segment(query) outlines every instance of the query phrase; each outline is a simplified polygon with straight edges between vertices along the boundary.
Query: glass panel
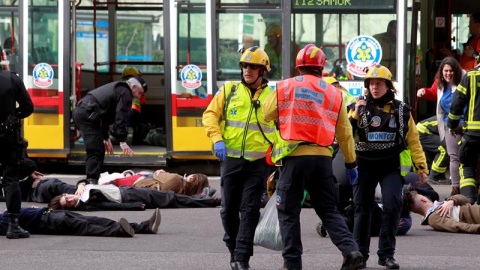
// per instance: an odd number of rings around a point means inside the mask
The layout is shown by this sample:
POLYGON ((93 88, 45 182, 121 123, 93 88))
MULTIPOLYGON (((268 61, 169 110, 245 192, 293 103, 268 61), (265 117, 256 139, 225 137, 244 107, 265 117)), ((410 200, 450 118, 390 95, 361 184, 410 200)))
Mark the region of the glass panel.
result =
POLYGON ((10 6, 8 7, 14 6, 18 6, 19 1, 17 0, 0 0, 0 6, 10 6))
MULTIPOLYGON (((93 16, 93 11, 87 11, 79 10, 77 13, 77 31, 76 36, 77 58, 77 62, 81 62, 85 65, 81 69, 88 70, 94 70, 94 39, 93 16)), ((108 50, 108 19, 107 12, 97 10, 96 34, 97 52, 97 62, 108 62, 109 51, 108 50)), ((109 72, 109 65, 102 65, 97 67, 99 72, 109 72)))
POLYGON ((177 122, 177 127, 198 126, 197 119, 200 119, 208 103, 206 92, 207 85, 206 62, 206 26, 205 3, 193 3, 198 1, 188 1, 188 3, 178 3, 178 10, 179 12, 177 20, 178 30, 177 67, 176 96, 177 122))
MULTIPOLYGON (((139 11, 135 10, 129 12, 125 11, 117 12, 117 61, 134 61, 139 62, 164 61, 164 48, 162 47, 164 34, 163 31, 163 12, 154 10, 144 11, 139 11)), ((152 65, 128 64, 128 66, 133 66, 140 70, 144 73, 155 72, 159 73, 164 71, 164 65, 152 65)), ((117 65, 117 72, 122 72, 127 65, 117 65)))
POLYGON ((18 53, 19 49, 18 44, 18 33, 19 29, 18 24, 18 13, 14 12, 0 11, 0 42, 1 60, 0 65, 2 69, 19 73, 19 58, 18 53), (12 42, 12 31, 14 37, 12 42))
MULTIPOLYGON (((48 113, 58 114, 59 110, 59 104, 53 104, 50 98, 54 97, 58 99, 58 76, 59 72, 58 67, 58 14, 57 7, 37 7, 29 9, 29 19, 28 52, 29 50, 28 61, 29 65, 28 69, 29 79, 25 82, 34 101, 36 112, 41 111, 48 113), (53 70, 53 78, 51 75, 53 70)), ((47 124, 59 124, 52 122, 47 124)), ((55 121, 59 120, 55 117, 55 121)))
POLYGON ((266 51, 269 57, 271 64, 271 71, 265 76, 270 80, 280 80, 282 72, 282 43, 281 14, 249 14, 245 13, 231 14, 220 13, 218 16, 218 35, 219 39, 218 44, 218 68, 217 72, 219 81, 228 80, 237 80, 241 79, 240 75, 239 60, 240 58, 239 49, 252 47, 253 46, 258 46, 266 51))

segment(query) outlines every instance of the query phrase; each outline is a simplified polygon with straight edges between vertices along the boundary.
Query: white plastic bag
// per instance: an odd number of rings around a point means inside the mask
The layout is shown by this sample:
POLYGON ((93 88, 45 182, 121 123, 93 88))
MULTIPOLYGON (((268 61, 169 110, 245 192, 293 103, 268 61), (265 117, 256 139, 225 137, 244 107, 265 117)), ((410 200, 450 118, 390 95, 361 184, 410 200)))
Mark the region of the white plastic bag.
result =
POLYGON ((254 239, 254 244, 260 246, 270 249, 279 251, 282 250, 282 240, 281 238, 277 211, 276 206, 276 191, 269 200, 265 207, 263 212, 260 217, 259 222, 256 228, 254 239))

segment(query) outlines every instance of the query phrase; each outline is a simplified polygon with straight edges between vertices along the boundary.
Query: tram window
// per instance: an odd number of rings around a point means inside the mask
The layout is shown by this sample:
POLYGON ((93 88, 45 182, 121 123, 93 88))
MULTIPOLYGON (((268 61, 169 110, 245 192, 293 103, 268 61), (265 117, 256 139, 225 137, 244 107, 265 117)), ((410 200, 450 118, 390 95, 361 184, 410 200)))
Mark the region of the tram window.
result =
POLYGON ((381 63, 389 68, 395 76, 396 68, 396 38, 384 38, 389 22, 396 19, 395 14, 297 14, 293 14, 292 26, 294 34, 292 37, 294 41, 302 47, 310 43, 322 47, 327 58, 327 64, 324 71, 329 73, 330 77, 333 73, 345 80, 356 79, 347 73, 345 57, 345 47, 349 41, 359 35, 367 35, 376 37, 382 46, 383 55, 381 63))
POLYGON ((18 6, 18 2, 20 1, 17 0, 4 0, 0 1, 0 6, 7 6, 9 7, 14 6, 18 6))
MULTIPOLYGON (((163 33, 163 12, 154 10, 144 11, 135 10, 131 11, 122 11, 117 11, 117 30, 116 39, 117 61, 149 62, 154 61, 164 62, 163 33)), ((159 73, 164 72, 164 65, 152 65, 130 64, 127 66, 133 66, 145 73, 159 73)), ((117 65, 117 72, 121 73, 127 65, 117 65)))
POLYGON ((218 19, 218 71, 218 80, 240 80, 239 58, 240 59, 239 49, 252 47, 253 46, 258 46, 266 51, 270 59, 272 70, 267 76, 270 80, 277 80, 281 79, 282 70, 281 37, 281 14, 248 14, 244 13, 232 14, 228 14, 220 13, 218 19), (276 50, 279 46, 280 50, 276 50))
MULTIPOLYGON (((89 11, 77 11, 77 33, 76 33, 77 61, 84 64, 82 69, 87 70, 94 70, 94 38, 93 17, 93 13, 89 11)), ((97 50, 97 62, 108 62, 108 19, 106 11, 97 11, 96 34, 97 50)), ((108 72, 108 65, 102 65, 97 67, 99 72, 108 72)))

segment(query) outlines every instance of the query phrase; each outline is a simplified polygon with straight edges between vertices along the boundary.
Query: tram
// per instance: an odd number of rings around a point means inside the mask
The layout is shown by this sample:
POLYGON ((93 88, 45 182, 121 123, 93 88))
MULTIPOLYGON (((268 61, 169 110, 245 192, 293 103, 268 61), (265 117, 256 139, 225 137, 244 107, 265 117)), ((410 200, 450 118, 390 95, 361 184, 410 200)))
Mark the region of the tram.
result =
POLYGON ((67 0, 31 0, 27 1, 5 0, 0 2, 0 37, 2 56, 1 67, 16 72, 24 81, 35 105, 35 112, 24 121, 24 135, 29 141, 28 154, 33 158, 77 165, 84 163, 85 149, 71 118, 72 110, 80 98, 91 90, 106 83, 121 79, 122 70, 128 66, 140 69, 149 86, 145 103, 142 107, 142 122, 156 138, 156 142, 140 142, 133 145, 134 157, 123 157, 117 145, 114 156, 106 156, 105 165, 148 166, 164 166, 177 161, 205 161, 217 164, 202 124, 202 114, 221 85, 228 81, 240 79, 239 49, 254 46, 265 48, 276 71, 268 75, 271 88, 280 80, 294 75, 294 63, 297 50, 312 42, 322 48, 327 56, 326 75, 335 76, 355 97, 363 92, 363 79, 361 70, 352 67, 351 52, 356 49, 352 44, 356 40, 367 43, 372 36, 376 39, 389 31, 389 23, 395 22, 393 38, 373 55, 382 54, 381 60, 394 72, 394 83, 399 92, 397 97, 413 105, 419 117, 433 112, 434 107, 416 99, 416 89, 430 85, 441 57, 439 48, 460 48, 468 37, 468 16, 471 11, 480 10, 480 1, 452 0, 290 0, 128 0, 121 1, 67 0), (14 37, 9 46, 6 39, 14 37), (274 40, 280 45, 274 50, 274 40))

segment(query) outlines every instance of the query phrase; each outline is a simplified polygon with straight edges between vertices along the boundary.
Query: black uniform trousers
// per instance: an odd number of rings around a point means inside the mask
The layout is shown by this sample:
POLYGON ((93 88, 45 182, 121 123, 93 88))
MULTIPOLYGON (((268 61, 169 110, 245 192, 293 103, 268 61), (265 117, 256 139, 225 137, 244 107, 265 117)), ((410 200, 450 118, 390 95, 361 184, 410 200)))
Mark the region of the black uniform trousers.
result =
POLYGON ((16 147, 17 145, 15 132, 11 131, 0 131, 0 158, 1 168, 3 171, 3 177, 2 182, 5 193, 5 197, 7 209, 8 213, 18 214, 20 210, 21 206, 21 192, 18 179, 19 161, 13 159, 15 158, 14 151, 17 151, 16 147))
POLYGON ((400 168, 388 169, 382 169, 382 165, 362 166, 362 162, 359 162, 358 172, 359 176, 357 184, 353 186, 354 194, 355 215, 354 220, 354 236, 365 261, 369 256, 371 219, 372 215, 373 207, 376 203, 374 199, 375 195, 375 189, 378 183, 380 183, 383 207, 382 220, 379 236, 378 250, 377 255, 381 258, 393 258, 395 250, 396 241, 396 237, 401 210, 401 197, 404 180, 400 173, 400 168))
POLYGON ((82 106, 82 102, 78 104, 80 105, 76 107, 73 113, 73 118, 75 123, 77 127, 80 131, 84 141, 87 156, 86 161, 86 174, 87 178, 92 179, 98 180, 100 176, 104 160, 105 154, 105 150, 103 142, 102 125, 101 118, 97 117, 89 118, 91 114, 82 106))
MULTIPOLYGON (((59 235, 95 236, 116 236, 119 228, 118 222, 107 218, 92 216, 85 216, 74 212, 62 210, 57 210, 50 212, 45 212, 42 216, 38 224, 31 224, 27 229, 32 233, 36 234, 59 235)), ((134 223, 130 223, 136 234, 137 233, 148 233, 148 221, 145 221, 140 224, 134 223)))
MULTIPOLYGON (((459 151, 459 160, 461 164, 460 173, 461 177, 460 182, 460 192, 462 193, 462 187, 466 187, 470 186, 476 189, 478 187, 477 178, 477 172, 478 158, 480 151, 480 135, 478 136, 473 135, 469 134, 464 134, 461 140, 459 151)), ((477 194, 462 194, 468 197, 470 197, 477 194)))
POLYGON ((353 237, 349 230, 343 217, 338 208, 337 190, 333 174, 332 165, 332 158, 327 156, 294 156, 283 158, 283 167, 281 167, 279 180, 276 187, 277 195, 276 201, 280 228, 283 244, 283 250, 282 255, 284 259, 284 267, 302 269, 302 263, 301 257, 303 250, 301 239, 300 220, 301 205, 304 195, 304 190, 307 190, 310 195, 311 202, 313 207, 323 223, 329 235, 331 240, 345 256, 349 253, 358 249, 353 237))
POLYGON ((270 169, 264 158, 253 161, 249 161, 243 158, 235 158, 227 157, 225 161, 221 163, 221 187, 222 201, 221 218, 225 233, 223 239, 231 254, 233 254, 235 261, 241 261, 248 262, 253 253, 253 242, 255 230, 260 216, 260 205, 262 193, 264 188, 263 183, 269 175, 270 169))
POLYGON ((145 209, 166 208, 189 208, 212 207, 218 206, 217 200, 211 197, 200 194, 190 196, 177 194, 172 191, 162 191, 146 188, 125 186, 123 187, 119 187, 121 193, 122 203, 128 203, 141 202, 145 204, 145 209))

